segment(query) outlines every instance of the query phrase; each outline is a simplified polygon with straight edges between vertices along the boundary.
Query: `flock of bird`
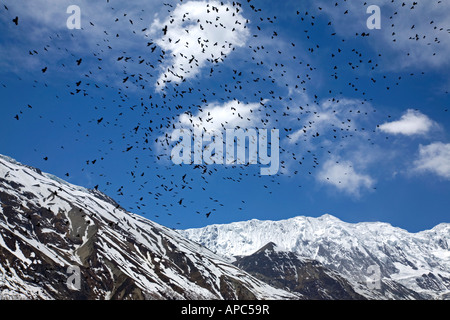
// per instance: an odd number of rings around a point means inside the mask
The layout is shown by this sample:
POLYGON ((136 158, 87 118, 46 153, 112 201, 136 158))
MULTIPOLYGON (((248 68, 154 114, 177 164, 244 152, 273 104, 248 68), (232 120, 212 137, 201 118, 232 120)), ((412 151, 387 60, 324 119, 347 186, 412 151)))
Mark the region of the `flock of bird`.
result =
MULTIPOLYGON (((46 76, 67 72, 81 76, 65 84, 66 92, 58 92, 56 99, 68 98, 81 99, 100 116, 76 123, 78 139, 90 140, 87 127, 96 125, 98 130, 124 130, 112 138, 103 140, 97 156, 85 160, 84 169, 106 180, 108 175, 102 171, 101 163, 119 152, 128 156, 130 182, 137 186, 137 191, 127 192, 128 182, 119 187, 108 180, 94 187, 104 190, 113 189, 117 196, 135 197, 128 209, 147 215, 151 202, 156 219, 162 214, 171 215, 182 207, 207 217, 227 204, 209 188, 210 181, 218 177, 226 183, 236 184, 251 179, 262 180, 261 189, 269 195, 283 181, 278 177, 262 177, 248 166, 209 166, 200 164, 178 167, 167 160, 171 131, 180 126, 179 115, 183 113, 193 118, 204 113, 209 104, 237 101, 243 104, 257 103, 259 108, 251 111, 262 128, 274 127, 284 134, 283 138, 295 143, 280 145, 281 175, 303 179, 320 168, 322 158, 332 154, 347 140, 355 139, 360 131, 372 145, 376 129, 359 126, 369 116, 377 110, 363 105, 371 100, 367 91, 388 92, 403 81, 401 76, 384 75, 379 72, 382 52, 376 53, 350 45, 371 37, 375 30, 358 33, 351 40, 338 36, 332 20, 324 21, 323 8, 318 7, 313 12, 302 9, 301 2, 297 11, 285 13, 295 19, 297 35, 287 35, 277 16, 269 14, 254 1, 247 0, 242 2, 212 2, 204 7, 208 18, 214 16, 213 20, 191 21, 187 11, 183 23, 197 23, 200 32, 207 23, 215 24, 219 33, 223 27, 220 10, 232 11, 234 17, 251 15, 246 26, 250 33, 247 48, 233 49, 234 53, 208 59, 209 66, 201 66, 196 56, 184 56, 186 63, 183 74, 172 72, 176 80, 157 80, 162 68, 169 72, 180 69, 170 64, 173 54, 159 47, 155 38, 164 38, 176 22, 173 18, 157 32, 150 33, 147 18, 151 15, 143 9, 138 16, 130 16, 105 1, 105 10, 110 10, 116 15, 110 26, 112 30, 115 23, 126 21, 129 27, 121 33, 103 29, 103 38, 96 42, 94 51, 88 50, 84 55, 58 45, 64 37, 78 38, 77 31, 67 31, 67 35, 52 33, 42 48, 29 48, 27 55, 43 61, 51 61, 51 55, 56 54, 65 57, 65 61, 39 66, 40 80, 34 80, 33 86, 48 87, 46 76), (332 113, 337 115, 341 122, 319 127, 321 106, 326 98, 333 107, 332 113), (364 103, 339 109, 340 99, 351 94, 364 103), (144 39, 138 50, 123 48, 120 41, 144 39), (317 85, 324 73, 328 75, 327 91, 317 85), (204 195, 200 204, 188 199, 193 192, 204 195), (202 68, 202 72, 194 76, 189 74, 193 68, 202 68), (286 45, 278 45, 289 37, 295 37, 286 45), (326 140, 333 141, 333 146, 320 143, 326 140), (227 59, 234 63, 230 68, 227 59)), ((418 5, 413 1, 411 5, 403 3, 391 17, 392 41, 397 42, 394 19, 406 15, 418 5)), ((40 107, 31 101, 13 116, 18 121, 31 109, 40 107)), ((4 5, 3 15, 10 15, 10 20, 18 29, 23 21, 4 5)), ((98 29, 95 22, 90 22, 83 27, 83 31, 90 32, 98 29)), ((236 200, 236 210, 244 210, 247 198, 236 200)), ((335 9, 347 15, 349 11, 340 9, 345 0, 335 1, 335 9)), ((244 119, 235 108, 230 113, 251 124, 254 119, 244 119)), ((169 17, 177 5, 164 3, 169 17)), ((417 35, 410 40, 428 42, 426 35, 417 35)), ((429 27, 447 32, 432 20, 429 27)), ((203 51, 216 44, 204 42, 203 51)), ((167 39, 176 46, 180 39, 167 39)), ((49 161, 48 155, 42 154, 42 160, 49 161)), ((411 78, 424 74, 410 73, 411 78)), ((74 120, 69 116, 67 126, 74 120)), ((39 118, 52 118, 49 114, 39 118)), ((8 87, 2 80, 3 89, 8 87)), ((74 175, 67 171, 66 177, 74 175)))

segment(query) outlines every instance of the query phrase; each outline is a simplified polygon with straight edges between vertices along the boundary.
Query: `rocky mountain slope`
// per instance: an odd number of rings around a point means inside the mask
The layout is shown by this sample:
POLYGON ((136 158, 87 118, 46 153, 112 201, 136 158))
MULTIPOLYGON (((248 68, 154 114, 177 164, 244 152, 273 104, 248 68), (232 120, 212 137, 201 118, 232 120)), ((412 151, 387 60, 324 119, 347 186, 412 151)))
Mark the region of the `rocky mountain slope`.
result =
POLYGON ((325 215, 318 218, 306 217, 302 216, 280 221, 265 221, 253 220, 222 225, 211 225, 204 228, 181 231, 186 237, 205 246, 215 252, 231 259, 235 256, 249 256, 272 241, 280 250, 294 253, 305 259, 317 260, 325 267, 336 272, 350 281, 355 290, 366 297, 376 299, 450 299, 450 224, 441 224, 430 230, 414 233, 381 222, 350 224, 329 215, 325 215), (373 283, 374 269, 379 271, 379 289, 367 285, 373 283))
POLYGON ((204 247, 186 239, 177 232, 124 210, 110 198, 98 191, 75 186, 37 169, 23 165, 7 157, 0 156, 0 298, 44 299, 299 299, 302 295, 275 288, 250 275, 204 247))
POLYGON ((236 257, 235 265, 251 274, 257 278, 269 284, 279 288, 283 288, 289 291, 299 293, 308 299, 319 300, 361 300, 366 298, 355 292, 353 288, 346 279, 342 278, 336 273, 325 268, 318 262, 313 260, 303 259, 294 252, 287 252, 279 249, 275 243, 271 242, 250 256, 240 256, 236 257))

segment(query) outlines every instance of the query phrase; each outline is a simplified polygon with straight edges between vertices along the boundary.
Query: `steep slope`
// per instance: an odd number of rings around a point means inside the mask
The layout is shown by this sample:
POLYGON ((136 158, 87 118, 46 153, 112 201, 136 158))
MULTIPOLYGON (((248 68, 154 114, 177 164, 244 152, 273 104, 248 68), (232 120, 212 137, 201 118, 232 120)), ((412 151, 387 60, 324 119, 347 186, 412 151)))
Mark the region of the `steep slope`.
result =
POLYGON ((80 188, 34 168, 22 165, 7 157, 0 156, 0 296, 35 299, 293 299, 299 296, 274 288, 251 276, 207 249, 183 237, 177 232, 125 211, 110 198, 98 191, 80 188), (73 271, 67 270, 71 266, 80 269, 80 290, 76 290, 76 281, 69 287, 67 282, 73 271))
POLYGON ((356 293, 348 281, 341 277, 337 273, 324 268, 319 262, 302 258, 295 253, 281 250, 275 243, 271 242, 266 245, 254 253, 248 256, 237 256, 234 264, 240 268, 248 272, 259 279, 273 286, 302 294, 308 299, 321 300, 361 300, 366 298, 356 293))
POLYGON ((265 221, 253 220, 222 225, 213 225, 198 229, 192 229, 181 231, 186 237, 205 246, 215 252, 227 257, 249 255, 268 243, 273 242, 283 250, 293 252, 305 258, 319 261, 323 266, 337 272, 346 278, 366 296, 376 298, 401 299, 444 299, 449 297, 450 289, 450 224, 441 224, 429 230, 413 234, 385 223, 360 223, 356 224, 346 223, 328 214, 318 218, 306 217, 302 216, 280 221, 265 221), (376 266, 380 269, 381 290, 367 290, 366 285, 371 279, 370 266, 376 266))

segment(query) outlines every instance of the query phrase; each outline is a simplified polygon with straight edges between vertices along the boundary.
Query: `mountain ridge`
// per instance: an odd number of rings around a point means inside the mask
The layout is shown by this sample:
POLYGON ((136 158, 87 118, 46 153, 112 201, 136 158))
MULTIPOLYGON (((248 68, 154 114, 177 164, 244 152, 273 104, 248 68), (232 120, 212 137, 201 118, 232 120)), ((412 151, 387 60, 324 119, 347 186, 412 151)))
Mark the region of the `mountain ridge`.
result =
POLYGON ((21 164, 8 157, 0 157, 0 296, 30 299, 299 299, 301 296, 271 286, 253 277, 209 250, 183 237, 176 231, 124 210, 110 198, 99 191, 76 186, 52 175, 43 173, 38 169, 21 164), (79 271, 80 286, 76 291, 69 285, 69 267, 79 271))
MULTIPOLYGON (((446 299, 450 293, 450 223, 441 223, 428 230, 412 233, 384 222, 370 222, 348 223, 327 214, 317 218, 302 216, 276 221, 255 219, 227 224, 212 225, 201 228, 183 230, 180 232, 190 239, 207 247, 216 253, 229 257, 250 255, 271 241, 284 250, 294 252, 305 258, 319 261, 326 267, 337 272, 349 280, 355 285, 366 283, 370 278, 368 270, 370 266, 379 266, 380 280, 389 282, 395 286, 401 286, 408 289, 410 293, 414 292, 427 299, 446 299)), ((385 298, 396 298, 396 293, 386 293, 385 298)))

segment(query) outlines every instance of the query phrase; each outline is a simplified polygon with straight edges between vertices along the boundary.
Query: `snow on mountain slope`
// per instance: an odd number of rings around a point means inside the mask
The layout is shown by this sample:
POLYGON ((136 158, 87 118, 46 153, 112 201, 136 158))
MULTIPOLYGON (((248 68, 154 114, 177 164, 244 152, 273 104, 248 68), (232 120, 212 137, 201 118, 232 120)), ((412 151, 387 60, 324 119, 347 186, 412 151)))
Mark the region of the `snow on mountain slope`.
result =
POLYGON ((371 277, 370 266, 379 266, 382 282, 392 289, 386 298, 413 298, 410 293, 405 293, 403 288, 401 294, 394 294, 399 284, 419 294, 424 298, 443 299, 450 299, 450 224, 441 224, 430 230, 415 233, 411 233, 382 222, 350 224, 344 222, 330 215, 324 215, 316 218, 302 216, 280 221, 265 221, 253 220, 222 225, 211 225, 203 228, 180 231, 186 237, 205 246, 215 252, 228 257, 250 255, 268 243, 273 242, 284 250, 294 252, 303 257, 319 261, 326 267, 339 273, 355 284, 367 284, 371 277))
POLYGON ((37 169, 23 165, 5 156, 0 156, 0 298, 11 296, 32 299, 164 299, 170 298, 181 299, 296 299, 300 296, 272 287, 248 274, 207 249, 185 238, 175 231, 124 210, 110 198, 100 192, 75 186, 37 169), (69 265, 80 268, 80 290, 73 290, 67 284, 69 265))

